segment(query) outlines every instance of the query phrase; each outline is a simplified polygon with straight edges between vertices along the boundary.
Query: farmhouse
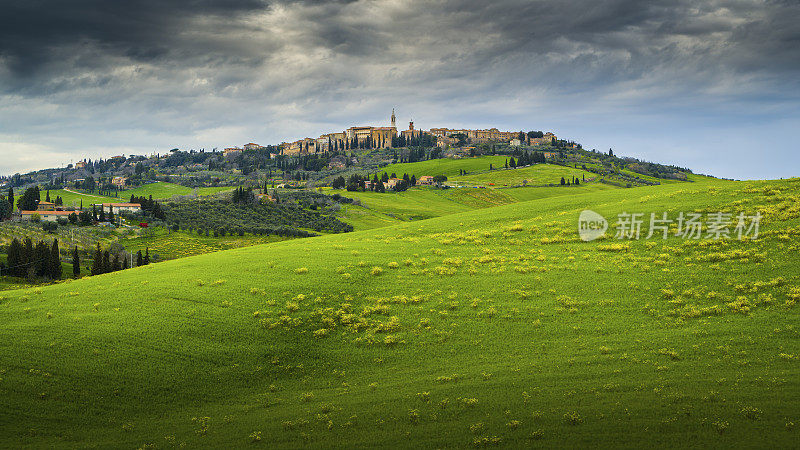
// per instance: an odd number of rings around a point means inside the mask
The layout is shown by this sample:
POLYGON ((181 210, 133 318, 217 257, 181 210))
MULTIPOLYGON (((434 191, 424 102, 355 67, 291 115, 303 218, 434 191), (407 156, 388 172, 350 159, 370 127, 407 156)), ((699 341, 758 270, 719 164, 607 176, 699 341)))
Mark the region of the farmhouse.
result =
POLYGON ((57 211, 52 210, 48 211, 22 211, 20 212, 22 220, 32 220, 36 217, 43 221, 55 222, 60 216, 65 218, 71 214, 75 213, 75 211, 57 211))
POLYGON ((434 183, 433 177, 425 175, 420 177, 417 181, 418 184, 425 185, 433 185, 434 183))
POLYGON ((55 204, 51 202, 44 201, 40 201, 37 207, 37 211, 54 211, 55 209, 55 204))
POLYGON ((232 156, 238 154, 242 152, 242 149, 233 147, 235 148, 225 148, 223 151, 223 155, 227 157, 228 156, 232 156))
POLYGON ((126 184, 128 179, 125 177, 119 176, 112 178, 112 184, 117 187, 122 188, 124 188, 126 184))
POLYGON ((243 146, 244 150, 257 150, 261 148, 262 148, 262 146, 258 144, 254 143, 248 143, 243 146))
POLYGON ((341 169, 345 168, 347 165, 348 161, 347 157, 342 155, 338 155, 330 159, 328 166, 330 168, 335 169, 333 168, 341 169))
POLYGON ((109 212, 117 213, 124 212, 141 212, 141 205, 137 203, 103 203, 101 204, 96 204, 93 206, 100 206, 104 211, 109 212))

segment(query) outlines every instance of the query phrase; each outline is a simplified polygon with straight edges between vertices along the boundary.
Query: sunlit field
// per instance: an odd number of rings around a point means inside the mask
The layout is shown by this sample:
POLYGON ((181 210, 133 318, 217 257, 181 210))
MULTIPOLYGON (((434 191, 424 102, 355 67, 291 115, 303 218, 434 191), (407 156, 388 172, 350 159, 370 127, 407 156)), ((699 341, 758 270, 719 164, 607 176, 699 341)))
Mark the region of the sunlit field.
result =
POLYGON ((271 243, 175 260, 61 284, 0 292, 0 444, 4 447, 280 447, 535 447, 791 447, 797 445, 800 398, 800 255, 800 179, 763 182, 701 181, 631 189, 589 190, 547 197, 356 232, 271 243), (697 239, 646 237, 650 213, 719 212, 762 214, 759 239, 697 239), (605 239, 581 242, 577 233, 578 215, 588 207, 612 222, 605 239), (644 235, 638 240, 614 240, 613 224, 622 212, 645 213, 644 235))

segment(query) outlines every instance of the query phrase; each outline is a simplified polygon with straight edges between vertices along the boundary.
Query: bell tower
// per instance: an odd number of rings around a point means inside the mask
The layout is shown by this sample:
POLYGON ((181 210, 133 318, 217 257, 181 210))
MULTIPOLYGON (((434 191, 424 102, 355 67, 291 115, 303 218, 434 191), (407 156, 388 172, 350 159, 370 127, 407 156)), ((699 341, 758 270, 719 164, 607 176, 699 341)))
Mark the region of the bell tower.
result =
POLYGON ((395 112, 394 108, 393 108, 391 116, 391 126, 396 128, 396 121, 395 112))

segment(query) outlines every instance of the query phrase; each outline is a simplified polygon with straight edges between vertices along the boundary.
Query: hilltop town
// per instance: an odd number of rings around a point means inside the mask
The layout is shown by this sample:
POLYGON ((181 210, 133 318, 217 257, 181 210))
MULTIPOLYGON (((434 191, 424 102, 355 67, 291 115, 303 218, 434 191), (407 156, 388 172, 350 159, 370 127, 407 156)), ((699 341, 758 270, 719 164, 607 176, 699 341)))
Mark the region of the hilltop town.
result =
MULTIPOLYGON (((459 147, 465 144, 506 143, 516 146, 524 144, 533 145, 556 143, 557 137, 551 132, 535 132, 531 133, 508 131, 500 131, 496 128, 480 129, 432 128, 428 130, 415 129, 413 120, 409 121, 408 129, 398 132, 395 113, 393 109, 390 119, 391 125, 387 127, 365 126, 353 126, 341 132, 324 134, 315 139, 309 137, 295 141, 281 144, 281 149, 284 154, 291 155, 311 154, 332 151, 349 150, 359 148, 392 148, 419 145, 435 146, 441 148, 459 147), (427 137, 428 141, 422 141, 427 137)), ((257 144, 245 144, 244 149, 255 149, 257 144)), ((237 152, 238 148, 228 148, 226 152, 237 152)))

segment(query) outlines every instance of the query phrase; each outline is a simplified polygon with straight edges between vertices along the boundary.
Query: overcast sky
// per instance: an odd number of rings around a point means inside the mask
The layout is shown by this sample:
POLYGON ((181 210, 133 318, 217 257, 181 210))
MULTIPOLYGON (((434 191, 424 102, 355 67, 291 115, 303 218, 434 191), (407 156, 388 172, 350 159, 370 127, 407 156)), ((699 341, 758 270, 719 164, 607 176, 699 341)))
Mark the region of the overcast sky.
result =
POLYGON ((310 137, 360 124, 387 125, 393 106, 403 130, 411 117, 418 128, 455 127, 543 130, 603 151, 689 167, 697 172, 739 179, 800 176, 800 2, 793 0, 762 1, 522 0, 415 1, 411 0, 338 1, 184 0, 0 0, 0 175, 62 165, 81 159, 168 151, 172 148, 193 149, 276 143, 310 137))

